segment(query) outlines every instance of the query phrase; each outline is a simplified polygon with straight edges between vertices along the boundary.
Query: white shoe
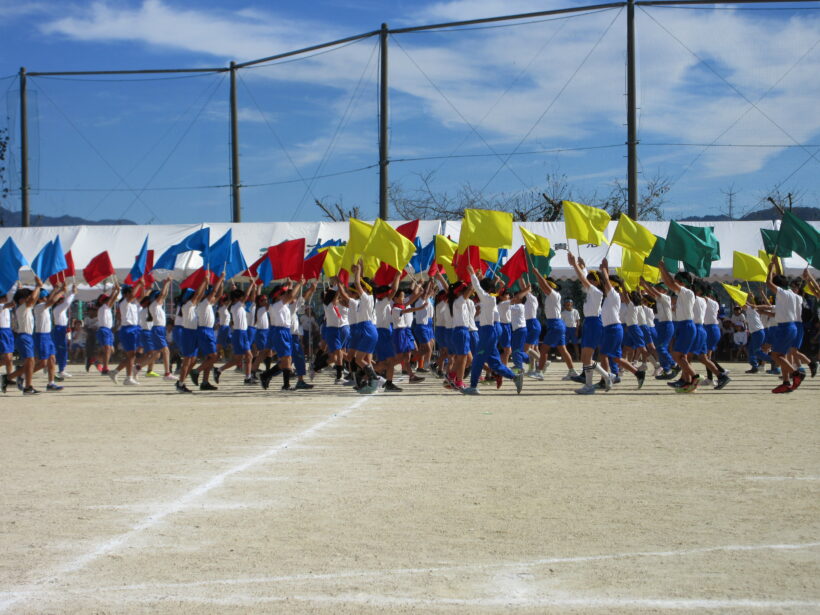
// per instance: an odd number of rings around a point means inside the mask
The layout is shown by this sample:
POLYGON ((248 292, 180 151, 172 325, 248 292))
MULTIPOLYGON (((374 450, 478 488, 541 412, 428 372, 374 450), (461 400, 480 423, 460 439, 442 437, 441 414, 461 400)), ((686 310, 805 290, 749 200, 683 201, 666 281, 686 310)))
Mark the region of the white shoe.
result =
POLYGON ((139 383, 136 379, 132 377, 128 377, 123 381, 123 385, 128 386, 132 386, 139 385, 139 383))
POLYGON ((337 378, 333 380, 335 385, 340 385, 344 384, 344 379, 340 378, 337 378))
POLYGON ((551 360, 550 362, 549 360, 545 362, 544 367, 541 371, 541 374, 544 375, 551 364, 551 360))
POLYGON ((584 386, 574 391, 576 394, 583 395, 591 395, 595 394, 596 390, 596 386, 590 386, 584 385, 584 386))
POLYGON ((656 378, 664 374, 664 370, 661 366, 657 366, 654 372, 654 375, 656 378))
POLYGON ((59 376, 62 378, 70 378, 74 377, 70 373, 63 371, 64 372, 59 372, 59 376))
POLYGON ((108 374, 109 377, 115 385, 118 383, 118 374, 115 370, 110 370, 108 374))
POLYGON ((571 381, 574 377, 578 377, 578 373, 574 370, 569 370, 567 374, 563 377, 562 376, 562 381, 571 381))
POLYGON ((706 386, 713 387, 715 383, 712 379, 705 379, 701 381, 701 386, 706 386))
POLYGON ((542 371, 538 371, 534 372, 533 378, 542 382, 544 379, 546 369, 542 371))
POLYGON ((178 378, 172 374, 168 374, 163 377, 164 382, 165 381, 174 382, 178 381, 178 378))

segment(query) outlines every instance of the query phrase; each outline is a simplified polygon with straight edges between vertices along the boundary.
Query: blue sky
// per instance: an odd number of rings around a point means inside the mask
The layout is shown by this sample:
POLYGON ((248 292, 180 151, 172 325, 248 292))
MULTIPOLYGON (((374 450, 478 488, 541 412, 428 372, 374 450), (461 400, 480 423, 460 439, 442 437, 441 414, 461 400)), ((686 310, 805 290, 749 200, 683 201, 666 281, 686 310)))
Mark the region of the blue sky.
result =
MULTIPOLYGON (((434 190, 455 194, 464 183, 489 195, 540 192, 548 173, 565 173, 577 199, 607 195, 615 179, 625 177, 625 13, 616 9, 570 18, 532 20, 510 26, 398 35, 390 39, 390 179, 412 192, 421 176, 432 173, 434 190)), ((733 186, 738 214, 753 209, 774 185, 801 195, 801 204, 820 207, 820 11, 769 4, 750 9, 637 9, 641 181, 661 173, 674 182, 665 207, 668 217, 720 213, 733 186)), ((145 224, 229 220, 230 198, 229 183, 228 79, 221 74, 182 78, 31 78, 32 214, 72 214, 92 218, 126 217, 145 224)), ((394 27, 557 8, 571 3, 515 0, 276 2, 248 1, 114 0, 94 2, 0 0, 0 77, 12 76, 22 64, 30 71, 223 66, 379 28, 383 21, 394 27)), ((368 218, 377 212, 377 38, 371 38, 318 55, 241 71, 239 89, 243 221, 319 219, 313 198, 359 207, 368 218)), ((5 122, 17 129, 17 80, 3 79, 5 122)), ((10 165, 12 184, 20 161, 15 156, 10 165)), ((19 197, 12 193, 8 204, 17 209, 19 197)))

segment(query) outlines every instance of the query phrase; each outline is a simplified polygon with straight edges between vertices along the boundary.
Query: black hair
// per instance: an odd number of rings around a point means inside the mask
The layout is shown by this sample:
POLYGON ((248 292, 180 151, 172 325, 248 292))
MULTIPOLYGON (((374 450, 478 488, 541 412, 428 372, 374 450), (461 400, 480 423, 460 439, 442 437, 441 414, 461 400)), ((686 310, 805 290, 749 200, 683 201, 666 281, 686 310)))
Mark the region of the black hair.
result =
POLYGON ((234 289, 230 292, 230 298, 232 301, 241 300, 244 296, 245 294, 241 289, 238 288, 234 289))
POLYGON ((600 274, 596 271, 591 271, 587 273, 586 278, 588 282, 600 290, 602 289, 600 274))
POLYGON ((678 283, 687 288, 691 288, 694 284, 695 280, 694 276, 690 272, 682 271, 678 271, 674 276, 674 278, 678 283))
POLYGON ((337 291, 332 289, 327 289, 322 297, 322 301, 325 306, 327 306, 331 304, 337 295, 337 291))
POLYGON ((639 292, 635 290, 629 292, 629 297, 634 306, 640 306, 641 304, 641 296, 639 292))
POLYGON ((495 289, 495 285, 494 281, 488 278, 482 278, 479 283, 480 286, 485 292, 490 293, 495 289))
POLYGON ((15 293, 13 297, 13 301, 17 304, 21 303, 24 300, 31 296, 32 292, 32 289, 24 288, 19 288, 15 293))
POLYGON ((772 281, 775 285, 787 291, 789 287, 789 279, 785 275, 779 274, 773 275, 772 281))

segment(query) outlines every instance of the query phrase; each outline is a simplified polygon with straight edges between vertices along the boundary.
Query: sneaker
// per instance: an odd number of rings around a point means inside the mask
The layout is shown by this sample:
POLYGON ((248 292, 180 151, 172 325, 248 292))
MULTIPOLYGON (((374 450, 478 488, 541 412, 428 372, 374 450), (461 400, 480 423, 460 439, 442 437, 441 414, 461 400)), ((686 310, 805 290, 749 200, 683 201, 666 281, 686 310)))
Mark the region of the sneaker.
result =
POLYGON ((245 379, 244 377, 243 384, 246 385, 254 385, 256 384, 252 378, 250 377, 246 377, 245 379))
POLYGON ((259 375, 259 383, 263 389, 268 390, 270 382, 273 376, 267 369, 266 371, 259 375))
POLYGON ((164 381, 174 382, 178 380, 178 378, 172 374, 168 373, 170 374, 166 374, 163 378, 164 381))
POLYGON ((128 377, 123 381, 123 385, 130 386, 134 386, 139 385, 139 383, 136 379, 132 377, 128 377))
POLYGON ((342 383, 343 386, 353 386, 357 383, 356 382, 355 378, 351 377, 347 377, 342 383))
POLYGON ((759 372, 758 367, 756 366, 754 366, 744 372, 747 374, 755 374, 759 372))
POLYGON ((544 365, 544 367, 540 372, 542 376, 544 375, 547 370, 550 366, 551 365, 551 361, 547 360, 544 365))
POLYGON ((656 380, 671 380, 675 375, 673 371, 671 370, 667 370, 669 371, 663 371, 660 375, 655 377, 656 380))
POLYGON ((48 391, 62 391, 63 387, 59 385, 51 383, 48 383, 46 389, 48 391))
POLYGON ((199 386, 199 377, 200 375, 198 370, 192 369, 190 372, 190 376, 192 381, 195 386, 199 386))
POLYGON ((400 392, 403 390, 402 389, 391 382, 387 382, 384 386, 384 390, 387 392, 400 392))
POLYGON ((24 396, 25 395, 34 395, 39 394, 39 391, 35 389, 32 387, 27 387, 22 390, 24 396))
POLYGON ((709 386, 714 387, 716 384, 717 383, 710 378, 707 378, 703 380, 703 385, 705 386, 709 386))
POLYGON ((423 368, 417 368, 415 371, 419 373, 429 373, 429 370, 426 368, 421 367, 423 368))
POLYGON ((800 385, 806 376, 799 372, 797 372, 792 374, 792 385, 791 389, 796 390, 800 385))
POLYGON ((420 383, 424 381, 426 379, 423 377, 421 377, 414 375, 409 378, 409 383, 414 384, 420 383))
MULTIPOLYGON (((17 388, 21 391, 24 391, 24 380, 22 376, 18 376, 16 379, 16 384, 17 388)), ((27 387, 30 388, 32 387, 27 387)))
MULTIPOLYGON (((601 390, 605 390, 607 385, 607 380, 609 379, 606 380, 602 377, 599 381, 596 386, 597 389, 601 390)), ((610 388, 611 386, 611 380, 609 380, 610 384, 610 388)))
POLYGON ((86 372, 89 372, 92 364, 92 362, 90 358, 86 358, 85 364, 85 368, 86 372))
POLYGON ((778 394, 785 393, 789 393, 793 390, 791 385, 785 381, 779 385, 773 389, 772 388, 772 393, 778 394))
POLYGON ((611 377, 611 380, 612 384, 618 384, 621 382, 621 378, 620 374, 615 374, 615 375, 611 377))
POLYGON ((280 390, 283 391, 293 391, 296 389, 289 387, 291 386, 283 384, 280 390))
MULTIPOLYGON (((540 374, 536 371, 532 370, 530 370, 526 372, 526 376, 530 378, 537 379, 540 374)), ((543 379, 543 377, 540 378, 543 379)))
POLYGON ((767 372, 764 373, 771 375, 780 375, 780 369, 777 367, 775 367, 765 371, 767 372))
POLYGON ((595 394, 596 390, 596 386, 588 386, 586 385, 578 389, 575 389, 574 393, 581 395, 591 395, 595 394))
POLYGON ((809 367, 810 373, 812 378, 816 377, 818 370, 818 362, 817 360, 813 360, 809 363, 809 367))
POLYGON ((192 393, 192 391, 183 383, 177 382, 176 387, 176 391, 180 393, 192 393))
POLYGON ((563 377, 562 376, 562 381, 570 381, 579 376, 579 374, 574 370, 569 370, 567 374, 563 377))
POLYGON ((215 366, 212 370, 212 372, 213 378, 216 383, 219 384, 221 373, 220 369, 216 367, 215 366))
POLYGON ((116 371, 109 371, 107 374, 108 376, 114 384, 118 384, 118 375, 116 371))
POLYGON ((723 372, 718 379, 714 387, 715 390, 722 390, 731 380, 727 372, 723 372))
POLYGON ((687 386, 688 383, 687 383, 681 379, 680 380, 667 382, 667 386, 674 388, 681 388, 687 386))
POLYGON ((294 388, 294 390, 310 390, 314 388, 314 385, 306 383, 304 380, 298 380, 294 388))
POLYGON ((151 371, 147 371, 145 375, 146 377, 150 377, 155 378, 160 377, 160 374, 152 370, 151 371))
POLYGON ((636 376, 638 383, 638 389, 642 388, 645 382, 646 376, 646 371, 644 370, 641 370, 637 371, 636 376))
POLYGON ((497 374, 495 376, 496 390, 500 389, 503 383, 503 378, 501 375, 497 374))
POLYGON ((654 376, 656 379, 660 376, 664 374, 664 370, 661 366, 657 366, 654 372, 654 376))
POLYGON ((64 379, 61 373, 57 373, 56 375, 55 373, 55 381, 62 382, 64 379))
POLYGON ((101 364, 97 363, 94 364, 98 372, 101 373, 103 372, 103 368, 101 364))
POLYGON ((340 385, 344 384, 345 380, 341 378, 337 378, 335 379, 334 380, 334 385, 340 385))
POLYGON ((584 384, 586 383, 585 377, 582 375, 577 374, 573 376, 568 379, 572 381, 583 385, 584 384))
POLYGON ((603 379, 604 381, 604 390, 607 392, 611 390, 613 382, 612 383, 612 379, 609 375, 603 379))
POLYGON ((520 394, 523 388, 524 374, 522 373, 518 373, 520 374, 517 374, 514 380, 516 390, 517 394, 520 394))
POLYGON ((690 383, 680 388, 681 392, 687 393, 691 393, 695 391, 698 387, 700 382, 700 378, 696 375, 690 383))
POLYGON ((208 382, 203 382, 199 385, 199 389, 203 391, 214 391, 219 389, 215 386, 208 382))
POLYGON ((463 389, 462 388, 461 393, 465 395, 479 395, 480 391, 475 387, 467 387, 463 389))

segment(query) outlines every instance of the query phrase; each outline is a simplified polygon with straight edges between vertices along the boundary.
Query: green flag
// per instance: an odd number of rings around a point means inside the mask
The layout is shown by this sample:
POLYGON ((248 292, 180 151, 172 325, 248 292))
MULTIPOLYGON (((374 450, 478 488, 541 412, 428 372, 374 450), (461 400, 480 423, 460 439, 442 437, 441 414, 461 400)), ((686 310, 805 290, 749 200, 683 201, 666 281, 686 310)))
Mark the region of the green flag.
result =
POLYGON ((704 227, 691 227, 672 221, 669 227, 664 248, 664 257, 676 259, 683 262, 686 270, 699 277, 706 277, 710 274, 712 258, 715 254, 719 255, 719 246, 712 230, 704 227), (695 232, 691 229, 700 229, 695 232))
POLYGON ((705 243, 710 246, 711 250, 710 260, 715 261, 720 259, 720 244, 714 232, 714 227, 702 227, 686 225, 680 225, 684 228, 699 238, 705 243))
POLYGON ((761 228, 760 231, 764 246, 764 251, 769 255, 773 255, 776 249, 778 251, 777 256, 787 258, 792 256, 792 250, 783 246, 778 245, 778 241, 779 231, 761 228))
POLYGON ((664 250, 666 241, 664 238, 656 236, 657 239, 652 250, 645 260, 643 264, 658 268, 662 259, 667 269, 673 274, 677 272, 679 268, 679 264, 678 259, 664 258, 664 250))
POLYGON ((779 234, 779 246, 797 253, 814 267, 820 267, 820 232, 810 225, 787 210, 784 215, 779 234))

